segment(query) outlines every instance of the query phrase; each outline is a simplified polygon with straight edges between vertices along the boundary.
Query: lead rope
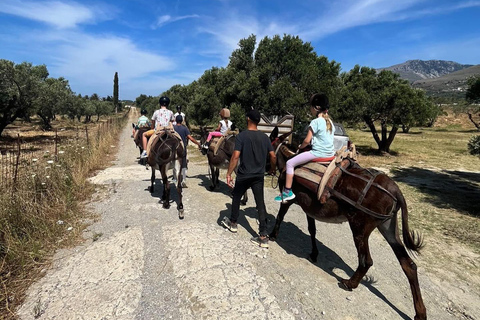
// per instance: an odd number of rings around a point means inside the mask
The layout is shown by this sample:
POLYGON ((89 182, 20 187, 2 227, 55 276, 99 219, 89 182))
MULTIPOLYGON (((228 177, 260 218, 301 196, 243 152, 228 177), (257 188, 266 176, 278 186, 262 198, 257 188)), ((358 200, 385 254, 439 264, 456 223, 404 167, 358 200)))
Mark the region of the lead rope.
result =
MULTIPOLYGON (((274 175, 272 175, 271 185, 273 189, 277 189, 278 185, 279 185, 279 181, 278 180, 280 176, 280 174, 279 173, 277 177, 277 171, 279 170, 276 170, 274 175), (277 178, 276 180, 276 184, 274 186, 274 179, 277 178)), ((275 151, 275 155, 276 157, 282 145, 286 143, 285 142, 281 142, 277 147, 275 151)))

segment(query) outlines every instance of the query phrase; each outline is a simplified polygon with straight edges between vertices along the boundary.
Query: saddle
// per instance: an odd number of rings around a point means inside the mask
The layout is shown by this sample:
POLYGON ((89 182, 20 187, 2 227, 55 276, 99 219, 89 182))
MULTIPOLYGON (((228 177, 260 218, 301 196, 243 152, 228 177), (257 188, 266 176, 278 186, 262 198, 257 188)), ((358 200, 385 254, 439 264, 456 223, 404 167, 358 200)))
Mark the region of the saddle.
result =
POLYGON ((336 152, 334 159, 329 162, 323 162, 311 161, 296 168, 295 171, 294 178, 296 182, 302 184, 313 192, 317 194, 317 198, 321 204, 325 204, 331 195, 329 190, 333 189, 335 185, 342 173, 342 169, 346 169, 352 165, 352 161, 356 161, 356 150, 354 144, 351 151, 349 151, 344 147, 336 152))
POLYGON ((147 145, 147 152, 149 155, 151 147, 157 143, 162 137, 166 135, 169 137, 173 137, 177 139, 182 147, 185 149, 182 138, 181 137, 176 131, 167 127, 158 127, 155 131, 154 135, 149 138, 147 145))
POLYGON ((236 131, 232 131, 228 130, 226 134, 227 135, 225 135, 218 137, 213 137, 210 142, 209 149, 210 150, 211 150, 216 157, 217 154, 219 149, 223 147, 225 143, 228 139, 236 134, 236 131))

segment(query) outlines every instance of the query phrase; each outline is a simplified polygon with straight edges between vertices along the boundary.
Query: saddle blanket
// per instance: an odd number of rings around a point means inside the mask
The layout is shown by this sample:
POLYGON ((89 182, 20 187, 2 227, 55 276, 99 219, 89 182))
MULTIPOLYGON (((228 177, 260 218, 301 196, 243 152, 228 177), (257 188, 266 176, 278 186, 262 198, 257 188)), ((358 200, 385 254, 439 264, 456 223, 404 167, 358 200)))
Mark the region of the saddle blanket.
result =
POLYGON ((336 152, 336 158, 330 162, 309 162, 296 168, 294 174, 294 179, 298 182, 317 194, 317 198, 323 205, 329 199, 330 193, 326 187, 333 188, 341 175, 341 168, 348 168, 351 164, 351 160, 356 161, 356 153, 355 146, 352 145, 352 151, 347 151, 345 147, 336 152))

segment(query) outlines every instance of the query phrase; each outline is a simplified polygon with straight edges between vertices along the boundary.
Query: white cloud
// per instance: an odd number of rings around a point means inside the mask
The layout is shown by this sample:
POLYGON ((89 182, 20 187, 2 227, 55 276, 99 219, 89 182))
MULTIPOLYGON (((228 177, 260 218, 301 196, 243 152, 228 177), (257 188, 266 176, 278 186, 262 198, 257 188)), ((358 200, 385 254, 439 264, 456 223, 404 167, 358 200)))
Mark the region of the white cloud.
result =
POLYGON ((93 23, 99 20, 108 19, 107 11, 98 6, 94 7, 88 7, 76 2, 68 2, 52 1, 40 2, 17 0, 2 0, 0 11, 1 12, 49 24, 57 28, 62 29, 72 28, 84 23, 93 23))
POLYGON ((198 18, 201 16, 194 14, 192 15, 188 15, 176 17, 172 17, 169 15, 165 15, 158 17, 158 18, 155 24, 151 26, 152 29, 156 29, 168 23, 170 23, 186 19, 198 18))

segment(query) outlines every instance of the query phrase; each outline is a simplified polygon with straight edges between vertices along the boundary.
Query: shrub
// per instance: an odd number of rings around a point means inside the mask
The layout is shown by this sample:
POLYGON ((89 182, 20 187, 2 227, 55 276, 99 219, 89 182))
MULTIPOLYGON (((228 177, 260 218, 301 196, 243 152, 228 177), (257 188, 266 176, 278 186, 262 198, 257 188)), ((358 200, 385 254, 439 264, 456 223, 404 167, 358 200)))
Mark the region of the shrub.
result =
POLYGON ((468 149, 470 153, 471 154, 480 156, 480 135, 474 135, 476 136, 472 136, 468 143, 468 149))

